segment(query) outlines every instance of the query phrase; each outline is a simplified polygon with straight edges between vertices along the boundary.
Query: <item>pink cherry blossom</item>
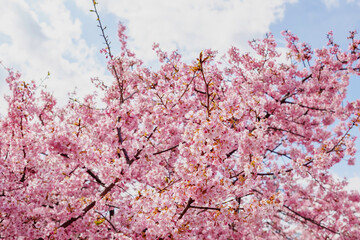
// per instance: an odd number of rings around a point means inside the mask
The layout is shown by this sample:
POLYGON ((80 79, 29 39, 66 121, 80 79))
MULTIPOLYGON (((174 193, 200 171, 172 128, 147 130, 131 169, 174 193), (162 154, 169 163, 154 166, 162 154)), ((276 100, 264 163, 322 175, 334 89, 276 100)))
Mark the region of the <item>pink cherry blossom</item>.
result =
POLYGON ((118 33, 122 52, 114 57, 108 48, 102 50, 110 59, 108 67, 115 79, 111 84, 92 79, 100 94, 103 108, 99 108, 94 94, 81 99, 70 99, 65 107, 58 106, 53 96, 33 82, 28 82, 10 68, 7 80, 11 92, 5 98, 9 106, 7 114, 0 121, 0 173, 0 237, 6 239, 276 239, 357 239, 360 235, 360 193, 346 191, 347 182, 339 180, 330 174, 329 169, 342 160, 354 165, 355 139, 349 132, 360 123, 360 100, 343 104, 350 77, 360 76, 360 51, 356 31, 349 35, 349 49, 342 52, 329 32, 329 44, 321 49, 313 49, 289 31, 283 33, 287 44, 286 63, 279 52, 273 36, 269 33, 264 39, 249 42, 256 54, 242 53, 233 46, 225 57, 226 64, 217 63, 215 50, 203 50, 191 64, 183 62, 179 52, 163 52, 158 44, 154 45, 161 67, 156 71, 146 68, 127 47, 125 27, 120 24, 118 33))

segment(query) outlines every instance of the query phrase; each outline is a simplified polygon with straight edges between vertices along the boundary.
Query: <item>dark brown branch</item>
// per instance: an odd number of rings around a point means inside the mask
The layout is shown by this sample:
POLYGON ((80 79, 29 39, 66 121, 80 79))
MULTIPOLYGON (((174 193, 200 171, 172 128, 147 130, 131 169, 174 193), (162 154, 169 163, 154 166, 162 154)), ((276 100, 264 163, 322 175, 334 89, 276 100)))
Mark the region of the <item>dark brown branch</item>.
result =
POLYGON ((313 159, 310 160, 304 164, 303 165, 303 166, 307 166, 306 167, 313 162, 313 159))
POLYGON ((298 103, 286 101, 284 101, 284 103, 296 105, 300 106, 300 107, 312 110, 320 111, 324 111, 328 112, 335 113, 335 111, 328 109, 313 107, 311 107, 298 103))
POLYGON ((263 195, 263 193, 258 190, 254 188, 250 190, 252 190, 252 191, 257 193, 261 195, 263 195))
POLYGON ((79 100, 72 98, 70 98, 68 99, 76 103, 81 107, 85 107, 89 109, 96 110, 105 110, 105 108, 101 109, 102 108, 97 108, 93 107, 90 105, 79 102, 79 100))
POLYGON ((100 180, 98 176, 93 173, 90 169, 86 169, 88 170, 86 171, 90 176, 94 178, 96 182, 103 186, 105 186, 105 184, 100 180))
POLYGON ((172 182, 165 187, 161 189, 158 190, 158 193, 160 193, 164 191, 169 187, 173 185, 183 179, 180 178, 178 179, 177 180, 172 182))
POLYGON ((26 167, 24 167, 23 173, 21 178, 20 181, 20 182, 24 182, 25 180, 26 171, 26 167))
MULTIPOLYGON (((275 175, 274 173, 270 172, 266 173, 257 173, 257 176, 271 176, 275 175)), ((302 165, 302 166, 307 167, 313 162, 313 159, 310 160, 302 165)), ((290 172, 294 170, 295 169, 291 168, 284 171, 287 173, 290 172)), ((281 174, 280 170, 277 174, 281 174)))
POLYGON ((76 171, 76 169, 81 165, 77 165, 68 175, 69 176, 76 171))
POLYGON ((137 152, 134 157, 135 159, 139 159, 139 156, 144 148, 144 147, 141 149, 137 150, 137 152))
POLYGON ((226 155, 228 159, 233 153, 235 153, 238 149, 237 148, 233 150, 227 154, 226 155))
POLYGON ((118 209, 120 209, 120 207, 110 204, 105 204, 106 206, 118 209))
POLYGON ((97 16, 97 20, 99 23, 98 27, 99 27, 101 31, 101 35, 104 39, 106 46, 107 46, 108 54, 111 60, 113 59, 113 56, 111 52, 110 43, 108 40, 108 37, 106 36, 104 30, 105 32, 106 27, 103 27, 102 24, 100 17, 97 10, 96 5, 97 4, 96 1, 93 0, 92 3, 93 1, 94 10, 90 10, 94 12, 95 12, 96 16, 97 16))
POLYGON ((127 164, 130 165, 133 163, 134 159, 130 160, 130 159, 127 152, 125 148, 123 148, 121 149, 124 154, 126 161, 127 164))
MULTIPOLYGON (((360 68, 350 68, 351 70, 358 71, 360 70, 360 68)), ((338 69, 344 71, 345 70, 349 70, 349 68, 342 68, 338 69)))
MULTIPOLYGON (((125 148, 122 148, 121 150, 123 153, 125 157, 126 161, 127 164, 130 165, 134 162, 134 159, 130 159, 130 158, 125 148)), ((116 129, 117 129, 118 140, 121 145, 123 143, 123 139, 121 133, 121 127, 117 127, 116 129)))
POLYGON ((177 103, 175 103, 172 107, 172 108, 176 106, 175 105, 180 102, 180 101, 187 91, 188 91, 189 87, 195 78, 195 73, 194 71, 193 76, 191 80, 187 86, 186 87, 184 91, 180 96, 177 102, 177 103))
POLYGON ((292 159, 290 156, 284 153, 281 153, 274 150, 268 149, 266 149, 266 150, 276 154, 280 156, 283 156, 289 159, 292 159))
POLYGON ((124 99, 124 101, 128 100, 129 99, 134 95, 138 93, 139 91, 138 90, 134 92, 124 99))
MULTIPOLYGON (((144 145, 142 148, 137 150, 137 152, 131 160, 125 148, 122 148, 121 150, 124 154, 126 161, 126 162, 129 166, 136 160, 140 158, 141 157, 139 157, 141 153, 145 147, 144 145)), ((121 134, 121 128, 119 127, 118 126, 117 131, 120 144, 121 142, 122 144, 123 140, 121 134)), ((153 131, 147 138, 149 140, 153 135, 157 128, 156 126, 153 131)))
POLYGON ((316 225, 319 227, 320 227, 329 231, 335 234, 339 234, 339 233, 325 226, 324 226, 312 219, 304 216, 290 208, 289 206, 285 205, 283 206, 286 208, 294 214, 299 217, 316 225))
POLYGON ((153 131, 150 135, 146 137, 148 141, 149 139, 150 141, 150 139, 153 135, 157 129, 157 128, 156 126, 153 130, 153 131))
POLYGON ((101 198, 105 196, 110 190, 111 192, 111 190, 120 179, 116 178, 114 182, 112 183, 106 188, 104 190, 100 195, 101 198))
POLYGON ((208 207, 194 206, 190 206, 190 208, 200 209, 205 210, 213 210, 220 211, 221 209, 222 208, 208 207))
POLYGON ((279 128, 273 127, 269 127, 269 129, 272 129, 276 131, 281 131, 289 133, 293 135, 298 136, 303 138, 307 138, 306 137, 300 134, 293 132, 289 130, 279 128))
POLYGON ((210 117, 210 110, 211 112, 210 105, 210 96, 211 94, 209 92, 209 85, 211 81, 207 82, 206 81, 205 75, 202 63, 203 63, 201 53, 200 56, 200 70, 205 84, 206 96, 206 106, 208 117, 210 117))
POLYGON ((161 154, 165 152, 170 151, 178 147, 180 145, 178 144, 165 150, 160 151, 155 153, 152 154, 155 155, 161 154))
POLYGON ((42 114, 41 112, 38 116, 39 119, 43 127, 45 125, 43 120, 41 116, 42 116, 42 114))
POLYGON ((191 206, 191 204, 196 200, 194 200, 191 198, 190 197, 186 206, 182 212, 181 212, 179 217, 178 220, 180 220, 185 214, 191 206))
POLYGON ((157 93, 154 94, 159 98, 162 105, 167 109, 167 107, 165 103, 163 101, 164 94, 161 96, 157 93))
POLYGON ((333 151, 344 139, 348 134, 351 129, 355 126, 360 118, 360 117, 357 117, 355 121, 354 120, 352 124, 342 137, 330 150, 326 151, 326 153, 329 153, 333 151))
MULTIPOLYGON (((270 172, 268 173, 258 173, 255 175, 260 176, 272 176, 276 174, 271 172, 270 172)), ((289 169, 285 170, 286 173, 290 172, 294 170, 292 167, 291 169, 289 169)), ((280 170, 278 173, 279 174, 281 174, 280 170)))
MULTIPOLYGON (((244 171, 242 171, 239 173, 234 175, 230 175, 230 178, 236 178, 240 175, 244 174, 244 171)), ((233 171, 234 171, 234 170, 233 169, 233 171)))
MULTIPOLYGON (((93 2, 94 10, 91 10, 96 13, 98 23, 99 23, 98 27, 99 27, 101 31, 101 35, 103 38, 107 47, 108 52, 108 56, 109 56, 111 60, 113 60, 113 56, 111 52, 110 43, 107 36, 106 37, 104 30, 105 32, 106 27, 103 27, 101 22, 100 17, 97 10, 96 5, 97 4, 95 0, 91 1, 93 2)), ((123 82, 120 81, 120 78, 118 74, 114 65, 112 65, 112 69, 114 73, 115 77, 117 81, 120 93, 120 101, 121 105, 124 101, 123 92, 123 82)))
MULTIPOLYGON (((60 228, 65 228, 69 226, 74 222, 78 220, 78 219, 82 217, 96 205, 96 201, 94 201, 91 203, 83 209, 83 213, 76 217, 74 217, 70 219, 61 225, 60 224, 60 228)), ((101 198, 103 198, 115 185, 119 180, 117 177, 113 183, 112 183, 106 188, 104 190, 100 195, 101 198)))
POLYGON ((91 203, 83 209, 83 213, 77 217, 72 217, 72 218, 61 225, 60 224, 60 228, 65 228, 69 226, 74 222, 78 220, 78 219, 82 217, 95 206, 96 202, 97 201, 94 201, 91 203))
POLYGON ((111 226, 116 233, 118 233, 119 232, 110 220, 106 218, 107 217, 100 212, 98 211, 95 211, 104 218, 111 226))
POLYGON ((71 158, 67 155, 69 154, 60 153, 60 156, 62 156, 66 158, 71 158))
POLYGON ((309 75, 303 79, 302 78, 302 83, 303 83, 307 80, 312 77, 312 74, 309 75))
POLYGON ((206 92, 201 91, 195 88, 194 89, 195 91, 202 94, 206 94, 206 92))
POLYGON ((123 143, 123 140, 121 134, 121 127, 117 127, 116 130, 117 128, 117 133, 120 145, 121 144, 123 143))
POLYGON ((273 230, 274 233, 279 235, 283 237, 285 239, 292 239, 290 238, 285 234, 280 230, 282 229, 276 228, 276 226, 270 222, 265 222, 265 224, 269 225, 273 230))
POLYGON ((61 225, 60 224, 60 228, 65 228, 71 225, 71 224, 83 216, 81 215, 75 218, 74 217, 67 221, 61 225))
POLYGON ((96 202, 97 201, 93 201, 92 203, 87 206, 83 209, 84 213, 87 213, 89 211, 95 206, 96 202))

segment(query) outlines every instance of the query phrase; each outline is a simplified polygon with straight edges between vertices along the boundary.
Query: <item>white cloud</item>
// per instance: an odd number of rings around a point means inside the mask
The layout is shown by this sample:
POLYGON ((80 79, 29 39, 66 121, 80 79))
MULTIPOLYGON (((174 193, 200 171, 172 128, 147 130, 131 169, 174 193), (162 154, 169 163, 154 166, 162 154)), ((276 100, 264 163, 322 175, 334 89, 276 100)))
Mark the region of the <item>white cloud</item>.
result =
MULTIPOLYGON (((328 9, 335 8, 340 6, 340 4, 344 4, 345 2, 344 0, 321 0, 325 5, 328 9)), ((346 0, 346 4, 347 3, 353 3, 356 1, 354 0, 346 0)), ((358 0, 357 1, 358 5, 360 5, 360 1, 358 0)))
MULTIPOLYGON (((79 19, 75 18, 67 8, 62 0, 39 0, 30 2, 23 0, 2 1, 1 7, 6 10, 0 16, 0 33, 9 37, 10 42, 0 43, 0 60, 5 66, 14 68, 20 71, 25 79, 29 80, 34 79, 38 80, 44 78, 50 70, 50 79, 45 83, 58 99, 66 100, 66 94, 74 89, 75 84, 78 88, 79 95, 92 91, 80 87, 82 86, 91 86, 90 79, 92 77, 103 75, 106 69, 95 61, 94 54, 98 52, 96 48, 88 46, 85 40, 81 38, 82 28, 82 24, 79 19)), ((2 78, 6 74, 0 68, 2 78)), ((3 89, 0 92, 1 96, 7 90, 3 89)))
MULTIPOLYGON (((163 49, 168 51, 178 49, 184 54, 184 60, 195 59, 201 50, 208 48, 219 50, 221 54, 225 53, 232 44, 245 50, 247 46, 247 41, 261 36, 268 31, 271 24, 283 18, 286 3, 292 3, 298 0, 245 0, 241 1, 235 0, 174 0, 170 1, 156 0, 101 0, 98 6, 101 16, 106 19, 110 12, 115 19, 125 20, 129 30, 130 46, 148 64, 157 57, 152 49, 152 44, 157 41, 163 49)), ((66 0, 14 0, 3 2, 1 6, 4 10, 0 16, 0 34, 10 41, 0 42, 0 60, 5 65, 20 70, 25 79, 43 79, 50 70, 50 79, 46 83, 57 98, 66 99, 66 93, 73 90, 75 84, 78 88, 79 95, 91 91, 81 86, 91 86, 89 79, 95 76, 104 77, 106 69, 102 63, 97 62, 95 56, 101 46, 91 47, 82 35, 85 23, 80 21, 75 15, 74 9, 67 9, 66 0)), ((92 22, 88 24, 95 24, 94 18, 89 11, 92 7, 91 0, 74 0, 75 6, 87 13, 92 22)), ((4 71, 0 69, 0 86, 3 86, 4 71)), ((0 95, 5 92, 7 88, 1 88, 0 95)), ((117 34, 113 32, 109 33, 114 39, 117 34)), ((107 22, 106 25, 117 24, 107 22)))
MULTIPOLYGON (((352 177, 348 178, 346 178, 346 180, 348 183, 348 184, 345 188, 345 190, 349 191, 354 190, 356 190, 360 192, 360 177, 355 174, 352 177)), ((336 180, 341 181, 345 179, 344 177, 340 177, 338 173, 336 172, 332 172, 332 175, 336 180)))
POLYGON ((340 2, 338 1, 340 0, 322 0, 322 1, 325 5, 328 9, 329 8, 338 7, 340 2))
MULTIPOLYGON (((181 53, 186 53, 185 59, 194 59, 202 49, 207 48, 218 50, 222 53, 226 52, 231 45, 236 45, 242 48, 247 48, 247 41, 260 36, 269 31, 271 24, 283 18, 286 4, 296 2, 296 0, 245 0, 241 1, 235 0, 225 0, 221 1, 215 0, 174 0, 170 1, 156 0, 101 0, 98 6, 99 10, 103 13, 107 11, 126 21, 128 29, 128 35, 131 37, 130 46, 134 48, 138 56, 148 61, 154 59, 155 55, 152 50, 152 44, 155 42, 160 43, 160 47, 165 50, 172 50, 179 49, 181 53)), ((89 5, 83 0, 77 0, 77 4, 88 12, 89 5)))
POLYGON ((345 188, 348 190, 356 190, 360 192, 360 177, 358 176, 354 176, 356 177, 353 177, 349 179, 348 180, 349 183, 347 187, 345 188))

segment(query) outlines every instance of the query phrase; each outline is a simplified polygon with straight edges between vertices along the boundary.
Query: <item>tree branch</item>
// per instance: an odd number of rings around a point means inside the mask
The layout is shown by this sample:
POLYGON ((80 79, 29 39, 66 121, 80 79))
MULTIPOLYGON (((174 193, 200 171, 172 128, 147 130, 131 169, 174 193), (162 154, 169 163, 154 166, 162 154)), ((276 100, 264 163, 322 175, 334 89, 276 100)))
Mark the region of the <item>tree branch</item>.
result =
POLYGON ((191 198, 190 197, 186 206, 182 212, 181 212, 179 217, 178 220, 180 220, 185 214, 191 206, 192 203, 196 201, 191 198))
POLYGON ((86 171, 90 176, 94 178, 96 182, 103 186, 105 186, 105 184, 100 180, 98 176, 93 173, 90 169, 86 169, 88 170, 86 171))
MULTIPOLYGON (((121 148, 121 150, 123 153, 125 157, 126 161, 126 163, 130 166, 134 161, 134 159, 130 159, 128 154, 125 148, 121 148)), ((123 139, 121 133, 121 127, 117 127, 116 129, 117 129, 118 140, 121 145, 123 143, 123 139)))
MULTIPOLYGON (((60 226, 59 228, 65 228, 69 226, 74 222, 81 218, 96 205, 96 201, 94 201, 91 203, 83 209, 83 213, 76 217, 73 217, 61 225, 60 226)), ((113 183, 112 183, 106 188, 104 190, 100 195, 100 198, 103 198, 115 185, 119 180, 117 177, 113 183)))
POLYGON ((221 209, 222 208, 208 207, 194 206, 190 206, 190 208, 200 209, 205 210, 213 210, 220 211, 221 209))
POLYGON ((227 159, 228 158, 239 149, 237 148, 233 150, 227 154, 226 155, 227 159))
POLYGON ((339 233, 327 227, 322 225, 314 220, 304 216, 290 208, 289 206, 285 205, 283 206, 288 209, 290 211, 297 216, 298 216, 306 221, 308 221, 318 226, 319 227, 320 227, 329 231, 335 234, 339 234, 339 233))
POLYGON ((118 233, 119 232, 114 225, 110 220, 106 218, 107 217, 100 212, 99 211, 95 211, 104 218, 111 226, 116 233, 118 233))
POLYGON ((178 147, 180 145, 178 144, 174 146, 169 148, 168 149, 153 153, 153 155, 156 155, 161 154, 165 152, 170 151, 178 147))
POLYGON ((355 121, 353 121, 352 125, 351 125, 342 137, 330 150, 326 151, 326 153, 329 153, 333 151, 344 139, 348 134, 351 129, 355 126, 360 118, 360 116, 358 117, 357 117, 355 121))
MULTIPOLYGON (((106 27, 103 27, 96 6, 97 2, 94 0, 92 0, 93 4, 94 10, 91 10, 96 13, 98 23, 99 23, 98 27, 99 27, 101 31, 101 35, 103 38, 107 47, 108 52, 108 56, 109 56, 111 60, 113 60, 113 56, 111 52, 110 43, 107 36, 106 37, 104 30, 105 32, 106 27)), ((115 77, 117 81, 120 93, 120 103, 121 105, 124 101, 123 92, 123 82, 120 81, 120 78, 118 74, 114 65, 112 65, 112 69, 114 72, 115 77)))
POLYGON ((80 216, 74 218, 74 217, 67 221, 61 225, 60 226, 59 228, 65 228, 69 226, 74 222, 78 220, 78 219, 82 217, 95 206, 96 202, 97 201, 94 201, 91 203, 83 209, 83 213, 79 215, 80 216))

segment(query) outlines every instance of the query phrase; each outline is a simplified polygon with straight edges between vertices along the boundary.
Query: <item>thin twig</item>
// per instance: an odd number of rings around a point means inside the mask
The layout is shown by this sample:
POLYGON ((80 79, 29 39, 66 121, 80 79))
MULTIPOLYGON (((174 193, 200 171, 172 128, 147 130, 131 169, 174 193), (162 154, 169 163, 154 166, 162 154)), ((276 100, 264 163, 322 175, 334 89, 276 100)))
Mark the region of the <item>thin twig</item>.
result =
POLYGON ((298 216, 306 221, 308 221, 318 226, 331 232, 335 234, 339 234, 339 233, 327 227, 322 225, 314 220, 304 216, 290 208, 289 206, 285 205, 283 206, 286 208, 294 214, 298 216))
POLYGON ((97 211, 96 212, 104 218, 111 226, 116 233, 118 233, 119 232, 110 220, 107 219, 106 216, 101 213, 102 212, 97 211))
POLYGON ((190 208, 200 209, 207 210, 213 210, 220 211, 221 209, 222 208, 208 207, 194 206, 190 206, 190 208))
MULTIPOLYGON (((89 204, 89 205, 84 208, 82 213, 76 217, 73 217, 64 223, 60 225, 60 228, 65 228, 69 226, 74 222, 81 218, 96 205, 96 201, 94 201, 89 204)), ((115 185, 119 180, 117 177, 113 183, 112 183, 106 188, 104 190, 100 195, 100 198, 103 198, 115 185)))
MULTIPOLYGON (((110 43, 108 40, 108 37, 106 36, 104 30, 105 32, 106 27, 103 27, 101 20, 96 7, 97 3, 95 0, 92 0, 94 8, 93 12, 96 14, 98 23, 99 23, 98 27, 99 27, 101 31, 101 35, 103 38, 107 47, 108 53, 109 56, 111 60, 113 60, 113 56, 111 52, 110 43)), ((112 69, 114 73, 115 77, 117 81, 120 93, 120 103, 121 105, 124 101, 123 90, 123 84, 120 80, 119 74, 118 73, 114 65, 112 65, 112 69)))
POLYGON ((180 145, 178 144, 174 146, 169 148, 168 149, 153 153, 153 155, 156 155, 161 154, 165 152, 170 151, 178 147, 180 145))

